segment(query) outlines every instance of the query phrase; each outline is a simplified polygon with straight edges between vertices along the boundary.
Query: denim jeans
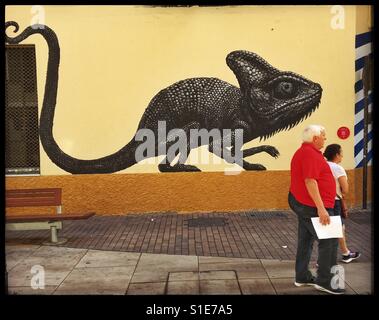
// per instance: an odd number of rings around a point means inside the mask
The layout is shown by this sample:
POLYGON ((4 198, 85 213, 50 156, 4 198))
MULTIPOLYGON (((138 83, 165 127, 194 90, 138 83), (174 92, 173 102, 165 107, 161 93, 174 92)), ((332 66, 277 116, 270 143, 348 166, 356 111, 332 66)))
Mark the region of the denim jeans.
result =
MULTIPOLYGON (((337 200, 336 198, 335 202, 334 211, 334 215, 342 215, 341 214, 342 209, 341 200, 337 200)), ((344 224, 344 219, 341 217, 342 224, 344 224)))
MULTIPOLYGON (((295 269, 297 282, 305 282, 309 280, 312 275, 309 269, 309 264, 313 247, 313 243, 316 239, 318 242, 318 268, 317 272, 316 283, 322 285, 330 285, 332 276, 331 269, 336 264, 337 258, 338 238, 324 239, 318 239, 315 230, 311 221, 311 217, 318 217, 317 208, 304 205, 298 202, 290 192, 288 198, 288 202, 291 209, 297 214, 298 220, 298 243, 295 269)), ((326 209, 331 217, 334 215, 334 209, 326 209)))

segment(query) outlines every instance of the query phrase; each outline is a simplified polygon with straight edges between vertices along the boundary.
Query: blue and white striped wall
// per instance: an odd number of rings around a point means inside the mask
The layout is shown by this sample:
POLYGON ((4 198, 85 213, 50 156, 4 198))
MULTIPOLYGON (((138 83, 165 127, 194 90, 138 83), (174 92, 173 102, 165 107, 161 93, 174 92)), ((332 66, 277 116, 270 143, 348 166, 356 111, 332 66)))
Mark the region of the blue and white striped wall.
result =
MULTIPOLYGON (((364 65, 364 59, 368 54, 372 59, 372 35, 371 31, 366 33, 358 34, 356 36, 355 49, 356 53, 355 66, 355 111, 354 134, 354 147, 355 167, 362 167, 363 163, 364 132, 364 94, 362 77, 362 73, 364 65)), ((369 124, 368 129, 368 153, 367 157, 368 165, 372 165, 372 134, 373 136, 372 124, 369 124)), ((367 107, 370 113, 372 110, 372 97, 373 93, 369 90, 368 102, 369 106, 367 107)))

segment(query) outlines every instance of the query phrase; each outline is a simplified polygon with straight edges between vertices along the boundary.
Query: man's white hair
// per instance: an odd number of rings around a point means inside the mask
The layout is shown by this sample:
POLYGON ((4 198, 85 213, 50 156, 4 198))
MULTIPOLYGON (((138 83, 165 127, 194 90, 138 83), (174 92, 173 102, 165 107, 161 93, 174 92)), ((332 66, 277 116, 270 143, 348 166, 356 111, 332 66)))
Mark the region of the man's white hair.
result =
POLYGON ((325 128, 323 126, 319 125, 308 125, 304 130, 302 134, 302 138, 303 142, 312 142, 314 136, 320 136, 322 132, 325 132, 325 128))

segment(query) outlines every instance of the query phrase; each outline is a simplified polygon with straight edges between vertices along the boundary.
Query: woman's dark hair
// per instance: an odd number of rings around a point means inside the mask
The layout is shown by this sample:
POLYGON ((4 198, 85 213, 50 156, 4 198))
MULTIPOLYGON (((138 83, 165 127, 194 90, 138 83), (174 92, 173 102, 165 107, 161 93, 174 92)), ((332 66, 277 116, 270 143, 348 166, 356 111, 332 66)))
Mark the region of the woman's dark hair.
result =
POLYGON ((327 146, 323 154, 325 158, 329 161, 333 161, 334 158, 339 154, 340 154, 341 150, 341 146, 338 144, 331 144, 327 146))

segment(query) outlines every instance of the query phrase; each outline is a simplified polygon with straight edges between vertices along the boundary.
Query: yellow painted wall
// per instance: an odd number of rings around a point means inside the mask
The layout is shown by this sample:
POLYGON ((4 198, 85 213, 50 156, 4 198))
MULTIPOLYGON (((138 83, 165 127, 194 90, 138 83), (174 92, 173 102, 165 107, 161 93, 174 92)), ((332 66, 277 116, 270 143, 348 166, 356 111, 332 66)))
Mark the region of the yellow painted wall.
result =
MULTIPOLYGON (((192 77, 217 77, 236 85, 237 81, 225 62, 226 55, 233 50, 243 49, 256 52, 278 69, 293 71, 321 84, 324 91, 319 109, 309 118, 289 132, 282 132, 260 144, 276 145, 282 155, 276 160, 265 154, 253 156, 247 160, 263 164, 270 170, 288 170, 291 157, 300 144, 301 132, 305 125, 315 123, 325 125, 329 143, 339 142, 344 149, 344 168, 354 169, 353 127, 354 123, 354 45, 356 29, 356 6, 344 6, 345 18, 345 29, 332 29, 331 24, 332 17, 331 6, 269 6, 165 8, 140 6, 43 6, 46 24, 56 32, 59 38, 61 50, 61 59, 57 105, 54 123, 54 134, 58 143, 65 152, 77 158, 90 159, 101 157, 115 152, 132 138, 142 114, 150 101, 158 91, 179 80, 192 77), (336 132, 340 126, 350 127, 351 135, 346 141, 338 139, 336 132)), ((36 35, 24 42, 36 44, 39 106, 41 107, 44 88, 47 56, 47 45, 40 36, 36 35)), ((36 14, 31 11, 32 6, 7 6, 5 18, 19 22, 21 30, 30 25, 36 14)), ((41 175, 61 175, 67 173, 54 165, 41 147, 41 175)), ((149 165, 141 163, 118 173, 158 172, 156 165, 149 165)), ((205 171, 222 171, 226 165, 222 162, 218 165, 197 165, 205 171)), ((249 143, 244 147, 259 145, 257 140, 249 143)))
POLYGON ((371 31, 371 30, 373 26, 373 7, 371 6, 363 5, 360 5, 356 6, 356 33, 359 34, 371 31))

